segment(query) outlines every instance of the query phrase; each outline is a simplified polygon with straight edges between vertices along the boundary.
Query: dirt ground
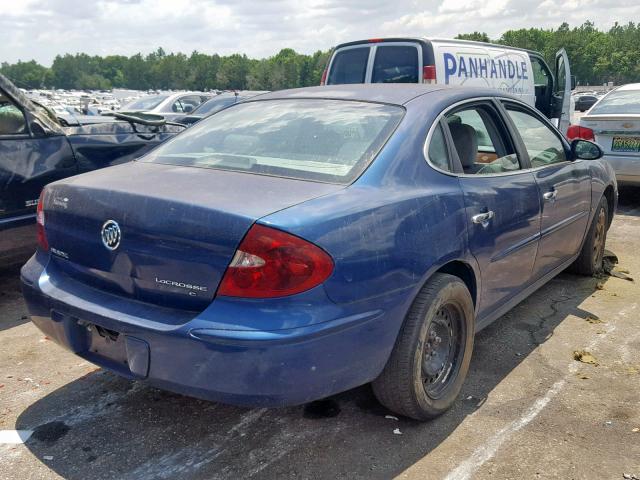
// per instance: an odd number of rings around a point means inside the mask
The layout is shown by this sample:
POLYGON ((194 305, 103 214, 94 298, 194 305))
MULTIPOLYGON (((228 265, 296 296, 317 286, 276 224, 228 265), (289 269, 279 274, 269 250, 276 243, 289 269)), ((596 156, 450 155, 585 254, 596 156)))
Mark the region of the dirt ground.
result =
POLYGON ((311 405, 284 409, 246 409, 201 401, 161 391, 122 379, 95 367, 49 342, 29 321, 19 291, 17 267, 0 272, 0 430, 33 430, 25 444, 2 443, 0 434, 0 479, 149 479, 286 478, 518 479, 541 478, 584 479, 623 479, 623 474, 640 476, 640 287, 640 191, 632 190, 621 193, 621 205, 608 238, 608 249, 619 257, 618 271, 628 271, 634 282, 614 277, 595 279, 562 274, 477 336, 472 368, 459 400, 447 414, 428 424, 389 417, 366 386, 311 405), (574 352, 584 351, 583 360, 595 363, 575 361, 574 352))

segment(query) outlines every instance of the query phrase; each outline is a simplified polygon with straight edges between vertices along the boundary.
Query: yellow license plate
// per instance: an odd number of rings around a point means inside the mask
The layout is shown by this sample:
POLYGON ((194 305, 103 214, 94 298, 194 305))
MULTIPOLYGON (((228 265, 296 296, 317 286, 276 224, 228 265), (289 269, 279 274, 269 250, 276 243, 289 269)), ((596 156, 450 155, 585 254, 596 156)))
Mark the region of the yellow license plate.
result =
POLYGON ((640 137, 613 137, 611 150, 614 152, 628 152, 633 153, 640 152, 640 137))

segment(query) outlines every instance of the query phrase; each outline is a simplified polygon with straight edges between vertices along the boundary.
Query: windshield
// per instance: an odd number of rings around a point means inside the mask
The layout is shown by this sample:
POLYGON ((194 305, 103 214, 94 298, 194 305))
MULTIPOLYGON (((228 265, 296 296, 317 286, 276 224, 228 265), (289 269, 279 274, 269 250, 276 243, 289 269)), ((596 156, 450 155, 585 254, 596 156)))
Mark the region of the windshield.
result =
POLYGON ((241 103, 207 118, 145 156, 140 161, 228 170, 336 183, 348 183, 357 177, 371 161, 397 126, 404 114, 403 107, 353 101, 284 99, 241 103))
POLYGON ((607 95, 594 106, 589 113, 590 115, 607 114, 640 114, 640 90, 623 90, 611 92, 607 95))
MULTIPOLYGON (((194 113, 199 115, 203 115, 216 112, 232 104, 236 103, 236 96, 228 96, 230 97, 215 98, 206 102, 194 111, 194 113)), ((238 101, 241 99, 238 97, 238 101)))
POLYGON ((122 110, 126 111, 129 110, 150 110, 156 107, 164 100, 169 97, 166 95, 158 95, 156 96, 151 96, 143 97, 132 102, 122 107, 122 110))

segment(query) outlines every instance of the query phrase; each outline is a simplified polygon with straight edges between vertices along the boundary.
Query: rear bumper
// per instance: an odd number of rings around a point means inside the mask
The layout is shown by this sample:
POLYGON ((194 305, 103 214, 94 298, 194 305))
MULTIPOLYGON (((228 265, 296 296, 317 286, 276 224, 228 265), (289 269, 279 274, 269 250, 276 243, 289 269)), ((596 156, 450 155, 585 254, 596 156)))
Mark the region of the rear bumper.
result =
MULTIPOLYGON (((284 406, 304 403, 350 389, 373 380, 381 371, 393 347, 399 324, 396 311, 369 310, 359 312, 344 310, 330 318, 316 318, 320 322, 301 327, 272 330, 210 328, 223 320, 214 323, 200 314, 195 314, 184 323, 159 323, 142 317, 148 313, 141 305, 138 316, 123 312, 117 303, 109 303, 111 296, 84 286, 87 295, 79 296, 77 291, 65 284, 57 284, 49 275, 43 263, 46 255, 38 253, 21 269, 23 293, 34 324, 55 342, 87 360, 129 378, 142 379, 157 387, 200 398, 234 404, 254 406, 284 406), (118 334, 116 339, 107 338, 114 333, 118 334)), ((326 309, 315 312, 320 316, 326 309)))
POLYGON ((640 185, 640 154, 632 155, 615 155, 607 154, 602 158, 605 160, 612 166, 615 172, 618 183, 624 185, 640 185))

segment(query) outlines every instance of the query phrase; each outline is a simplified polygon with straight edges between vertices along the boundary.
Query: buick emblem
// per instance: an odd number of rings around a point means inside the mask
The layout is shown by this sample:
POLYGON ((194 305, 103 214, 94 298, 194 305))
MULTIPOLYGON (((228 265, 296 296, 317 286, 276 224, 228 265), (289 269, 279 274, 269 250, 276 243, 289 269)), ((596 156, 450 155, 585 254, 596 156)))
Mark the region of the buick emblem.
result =
POLYGON ((108 220, 103 224, 101 232, 101 236, 103 245, 108 249, 113 251, 118 248, 121 240, 121 230, 117 222, 113 220, 108 220))

